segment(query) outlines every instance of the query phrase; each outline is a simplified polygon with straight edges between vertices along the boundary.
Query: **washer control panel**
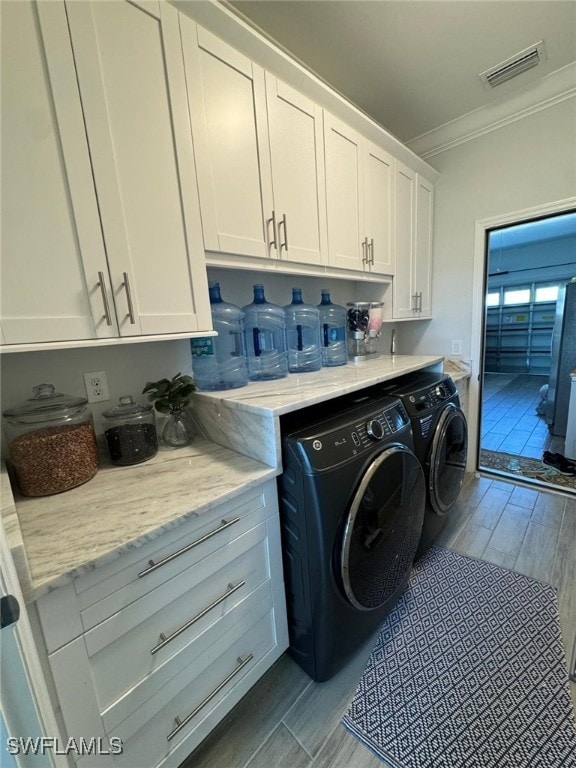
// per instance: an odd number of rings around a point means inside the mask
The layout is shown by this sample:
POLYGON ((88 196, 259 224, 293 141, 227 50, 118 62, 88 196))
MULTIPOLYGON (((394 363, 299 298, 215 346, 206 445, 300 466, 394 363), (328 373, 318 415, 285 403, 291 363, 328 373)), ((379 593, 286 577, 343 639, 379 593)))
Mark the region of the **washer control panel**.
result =
POLYGON ((335 418, 290 435, 286 439, 288 444, 292 444, 310 470, 317 471, 330 468, 375 448, 382 441, 393 439, 400 431, 407 430, 411 436, 410 419, 402 402, 394 398, 382 398, 382 404, 373 403, 348 414, 340 414, 335 418))

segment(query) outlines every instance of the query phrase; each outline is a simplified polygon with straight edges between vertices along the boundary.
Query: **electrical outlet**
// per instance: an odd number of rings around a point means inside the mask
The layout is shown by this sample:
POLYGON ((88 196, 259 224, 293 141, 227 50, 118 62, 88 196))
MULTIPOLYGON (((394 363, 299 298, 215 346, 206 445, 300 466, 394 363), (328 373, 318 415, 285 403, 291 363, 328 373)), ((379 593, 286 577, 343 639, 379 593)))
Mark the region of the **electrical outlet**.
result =
POLYGON ((460 340, 452 340, 452 354, 455 355, 461 355, 462 353, 462 341, 460 340))
POLYGON ((104 401, 109 400, 110 398, 106 374, 104 371, 83 373, 85 386, 89 403, 104 401))

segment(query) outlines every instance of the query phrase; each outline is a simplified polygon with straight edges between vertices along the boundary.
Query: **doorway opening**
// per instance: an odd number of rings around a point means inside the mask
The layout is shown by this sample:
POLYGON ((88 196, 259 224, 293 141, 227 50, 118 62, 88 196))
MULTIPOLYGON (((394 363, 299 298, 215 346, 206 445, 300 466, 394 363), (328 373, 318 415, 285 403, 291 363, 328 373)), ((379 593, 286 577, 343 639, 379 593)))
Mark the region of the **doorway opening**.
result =
MULTIPOLYGON (((571 282, 576 276, 576 210, 487 229, 484 283, 484 317, 479 402, 479 439, 478 466, 480 470, 576 494, 576 447, 572 435, 576 428, 576 402, 570 413, 571 371, 576 371, 576 282, 571 282)), ((576 400, 576 380, 572 399, 576 400)))

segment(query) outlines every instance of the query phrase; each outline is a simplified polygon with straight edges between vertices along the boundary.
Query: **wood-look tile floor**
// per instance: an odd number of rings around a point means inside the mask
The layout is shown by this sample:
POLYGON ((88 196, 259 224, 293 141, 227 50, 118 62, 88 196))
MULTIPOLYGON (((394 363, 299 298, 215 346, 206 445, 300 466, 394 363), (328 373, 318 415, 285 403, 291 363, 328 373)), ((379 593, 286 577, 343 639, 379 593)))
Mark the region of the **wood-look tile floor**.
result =
MULTIPOLYGON (((286 653, 276 663, 180 768, 385 768, 385 764, 377 758, 342 726, 340 721, 352 698, 375 639, 375 634, 339 674, 325 683, 313 683, 286 653)), ((576 500, 565 495, 536 491, 511 483, 470 474, 438 544, 459 552, 487 560, 552 584, 557 588, 563 637, 569 664, 576 632, 576 500)), ((576 708, 576 684, 571 684, 572 697, 576 708)))

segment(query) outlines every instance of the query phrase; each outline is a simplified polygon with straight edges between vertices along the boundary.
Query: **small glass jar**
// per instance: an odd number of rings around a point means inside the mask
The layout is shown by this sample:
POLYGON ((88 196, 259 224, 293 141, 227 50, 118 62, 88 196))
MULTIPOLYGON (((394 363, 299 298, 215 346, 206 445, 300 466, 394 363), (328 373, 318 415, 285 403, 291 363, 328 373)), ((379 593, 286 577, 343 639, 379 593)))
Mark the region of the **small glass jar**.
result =
POLYGON ((99 455, 90 411, 86 399, 56 393, 53 384, 40 384, 33 388, 33 397, 16 407, 3 412, 8 440, 11 462, 21 493, 26 496, 44 496, 62 492, 87 482, 96 474, 99 466, 99 455))
POLYGON ((135 402, 130 395, 120 397, 118 405, 106 411, 102 415, 105 437, 108 450, 112 462, 117 465, 129 465, 141 463, 153 457, 158 452, 158 441, 153 410, 151 405, 142 405, 135 402))

